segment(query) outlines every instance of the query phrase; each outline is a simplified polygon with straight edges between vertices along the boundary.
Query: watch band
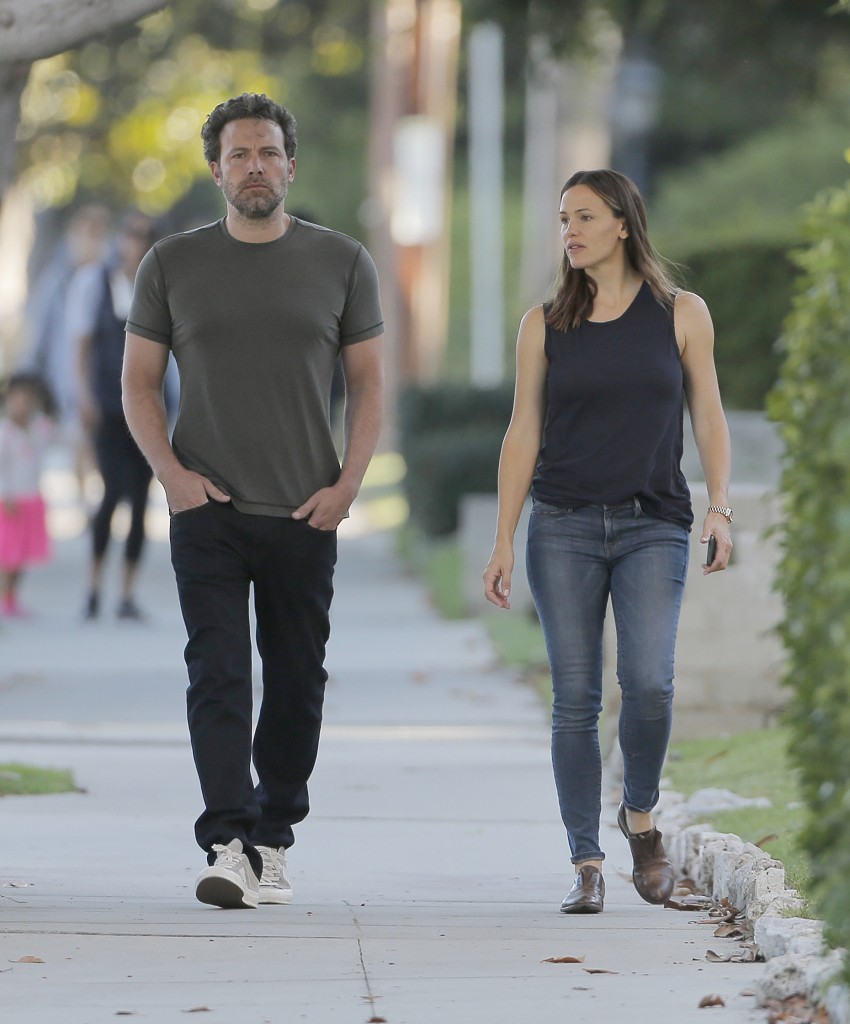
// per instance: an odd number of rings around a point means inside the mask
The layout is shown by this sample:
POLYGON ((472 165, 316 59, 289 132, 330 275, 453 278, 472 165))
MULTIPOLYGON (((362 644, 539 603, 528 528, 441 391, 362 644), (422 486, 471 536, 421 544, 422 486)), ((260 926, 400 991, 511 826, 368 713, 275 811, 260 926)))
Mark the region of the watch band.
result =
POLYGON ((731 525, 733 519, 733 509, 727 506, 709 505, 708 508, 708 512, 717 513, 723 515, 731 525))

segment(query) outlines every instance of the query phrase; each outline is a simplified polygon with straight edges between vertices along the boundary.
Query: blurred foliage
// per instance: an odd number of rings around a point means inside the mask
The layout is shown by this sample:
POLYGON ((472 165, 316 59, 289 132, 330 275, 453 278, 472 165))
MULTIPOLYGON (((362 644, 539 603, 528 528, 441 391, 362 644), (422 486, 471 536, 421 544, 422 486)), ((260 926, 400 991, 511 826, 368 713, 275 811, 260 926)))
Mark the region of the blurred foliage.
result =
POLYGON ((217 103, 243 91, 265 92, 291 108, 299 123, 299 172, 291 203, 350 231, 355 227, 362 175, 364 138, 362 110, 368 105, 365 41, 368 37, 369 0, 320 0, 309 4, 256 0, 184 0, 133 25, 92 40, 81 48, 35 64, 25 93, 19 134, 21 173, 41 206, 62 206, 77 198, 98 198, 116 207, 132 205, 155 215, 166 212, 200 186, 203 206, 210 207, 217 195, 202 156, 199 132, 207 114, 217 103))
POLYGON ((402 395, 399 408, 400 447, 407 466, 404 484, 412 523, 429 538, 447 536, 458 528, 460 498, 466 493, 493 493, 496 488, 498 462, 501 445, 510 418, 513 400, 513 384, 495 388, 477 388, 456 383, 426 388, 408 388, 402 395))
MULTIPOLYGON (((529 34, 545 38, 555 54, 580 51, 586 42, 584 31, 601 12, 621 28, 624 41, 623 56, 649 60, 660 69, 657 119, 649 137, 650 170, 687 164, 701 156, 721 150, 771 125, 779 125, 814 104, 844 111, 850 98, 850 19, 831 16, 836 10, 835 0, 749 0, 745 3, 707 3, 703 0, 463 0, 467 21, 494 20, 503 25, 512 43, 507 52, 508 76, 521 76, 525 66, 529 34)), ((523 111, 516 112, 520 129, 523 111)))
POLYGON ((736 245, 699 253, 688 260, 686 273, 682 274, 685 286, 701 295, 707 303, 715 326, 715 361, 724 404, 730 409, 763 410, 766 395, 775 383, 780 363, 777 342, 782 322, 790 305, 795 269, 784 246, 742 242, 736 245))
POLYGON ((811 206, 803 229, 807 246, 794 256, 801 270, 782 339, 784 358, 780 379, 769 400, 769 412, 780 425, 785 444, 782 483, 784 522, 777 586, 786 603, 780 632, 787 654, 785 681, 793 693, 787 714, 793 733, 791 748, 809 813, 802 841, 811 859, 814 894, 838 947, 850 947, 850 743, 850 474, 850 274, 850 186, 823 193, 811 206))
POLYGON ((803 206, 822 188, 842 185, 848 177, 847 151, 850 144, 850 125, 845 112, 831 114, 814 108, 787 123, 767 129, 726 150, 723 154, 710 156, 685 168, 668 171, 660 176, 652 198, 650 214, 654 240, 664 253, 677 260, 688 261, 694 254, 710 252, 748 242, 790 246, 800 239, 803 206))
POLYGON ((661 251, 686 267, 686 284, 707 300, 717 330, 716 359, 723 398, 731 408, 761 409, 767 392, 775 382, 779 364, 776 342, 791 303, 791 292, 796 270, 786 251, 801 240, 804 206, 819 189, 844 183, 848 177, 847 148, 850 137, 846 119, 821 111, 779 128, 769 129, 717 156, 707 157, 686 169, 674 170, 660 178, 650 210, 653 238, 661 251))

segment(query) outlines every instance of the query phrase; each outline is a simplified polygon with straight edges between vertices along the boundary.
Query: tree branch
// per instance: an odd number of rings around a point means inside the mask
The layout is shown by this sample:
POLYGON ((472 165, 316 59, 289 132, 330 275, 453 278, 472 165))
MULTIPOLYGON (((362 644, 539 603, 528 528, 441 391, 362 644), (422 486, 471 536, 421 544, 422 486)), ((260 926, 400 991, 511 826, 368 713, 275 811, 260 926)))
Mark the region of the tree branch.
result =
POLYGON ((28 62, 50 56, 75 47, 88 39, 124 23, 131 22, 168 5, 169 0, 0 0, 0 63, 15 63, 28 62))

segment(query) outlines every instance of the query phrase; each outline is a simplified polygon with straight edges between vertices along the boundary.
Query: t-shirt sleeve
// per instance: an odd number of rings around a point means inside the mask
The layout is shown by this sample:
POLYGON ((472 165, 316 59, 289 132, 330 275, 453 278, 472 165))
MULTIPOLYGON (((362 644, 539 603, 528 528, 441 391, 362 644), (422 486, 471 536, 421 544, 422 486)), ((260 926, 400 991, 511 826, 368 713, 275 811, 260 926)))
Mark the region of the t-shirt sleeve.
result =
POLYGON ((360 246, 349 277, 347 297, 340 324, 340 343, 346 345, 370 339, 383 333, 384 327, 380 301, 378 277, 374 262, 365 248, 360 246))
POLYGON ((126 331, 156 342, 170 346, 172 339, 172 321, 161 263, 154 247, 143 258, 136 275, 132 302, 126 325, 126 331))

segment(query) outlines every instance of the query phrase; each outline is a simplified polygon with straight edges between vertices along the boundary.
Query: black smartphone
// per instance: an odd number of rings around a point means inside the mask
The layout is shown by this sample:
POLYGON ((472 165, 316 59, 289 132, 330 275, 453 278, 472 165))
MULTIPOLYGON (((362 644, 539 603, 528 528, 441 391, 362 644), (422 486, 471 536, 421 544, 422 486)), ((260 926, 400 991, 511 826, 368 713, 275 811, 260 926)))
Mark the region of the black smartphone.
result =
POLYGON ((715 536, 713 534, 707 541, 706 565, 709 566, 714 562, 717 550, 717 544, 715 536))

